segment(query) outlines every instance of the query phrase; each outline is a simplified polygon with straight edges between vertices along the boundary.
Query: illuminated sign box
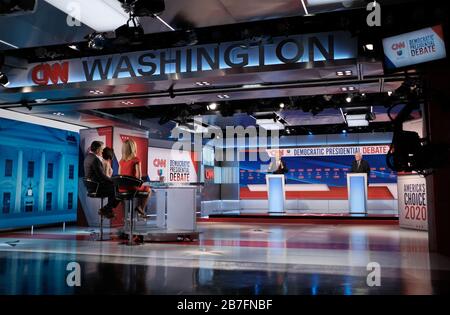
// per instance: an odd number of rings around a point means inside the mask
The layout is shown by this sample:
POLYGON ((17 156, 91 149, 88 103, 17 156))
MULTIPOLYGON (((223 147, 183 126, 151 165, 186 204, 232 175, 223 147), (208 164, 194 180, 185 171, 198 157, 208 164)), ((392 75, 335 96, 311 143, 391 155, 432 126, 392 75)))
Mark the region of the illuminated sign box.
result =
POLYGON ((437 26, 431 27, 383 39, 383 47, 385 58, 385 67, 387 70, 400 68, 446 58, 446 52, 442 26, 438 24, 437 26))
POLYGON ((176 73, 189 78, 193 76, 207 76, 208 72, 228 69, 247 68, 246 73, 253 71, 258 72, 264 69, 270 71, 272 66, 299 64, 307 64, 317 62, 332 62, 338 60, 353 59, 357 57, 357 40, 348 32, 338 31, 338 32, 291 35, 272 38, 270 42, 251 45, 245 42, 229 42, 143 51, 71 59, 28 64, 27 68, 12 69, 7 73, 10 83, 9 88, 31 86, 41 86, 128 78, 145 77, 151 80, 167 80, 168 75, 176 73))

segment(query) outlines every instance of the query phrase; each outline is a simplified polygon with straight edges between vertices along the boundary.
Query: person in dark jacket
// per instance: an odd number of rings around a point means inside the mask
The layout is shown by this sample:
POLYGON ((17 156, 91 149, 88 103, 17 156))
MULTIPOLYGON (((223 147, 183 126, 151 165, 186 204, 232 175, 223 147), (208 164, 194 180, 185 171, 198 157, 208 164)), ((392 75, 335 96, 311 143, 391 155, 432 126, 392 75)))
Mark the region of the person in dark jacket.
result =
POLYGON ((110 219, 114 217, 113 208, 117 207, 120 201, 115 198, 115 187, 113 182, 110 177, 105 174, 102 158, 102 152, 104 148, 103 142, 99 141, 93 141, 90 147, 90 151, 87 155, 84 161, 84 165, 85 177, 89 179, 99 183, 97 193, 104 196, 108 198, 108 202, 104 207, 99 210, 99 214, 104 215, 105 217, 110 219))
POLYGON ((289 171, 282 160, 280 151, 276 151, 274 161, 271 162, 268 169, 273 174, 285 174, 289 171))
POLYGON ((370 173, 370 167, 369 163, 365 160, 362 159, 362 155, 361 152, 357 152, 355 155, 355 159, 352 164, 351 169, 351 173, 366 173, 367 175, 367 179, 369 179, 370 173))

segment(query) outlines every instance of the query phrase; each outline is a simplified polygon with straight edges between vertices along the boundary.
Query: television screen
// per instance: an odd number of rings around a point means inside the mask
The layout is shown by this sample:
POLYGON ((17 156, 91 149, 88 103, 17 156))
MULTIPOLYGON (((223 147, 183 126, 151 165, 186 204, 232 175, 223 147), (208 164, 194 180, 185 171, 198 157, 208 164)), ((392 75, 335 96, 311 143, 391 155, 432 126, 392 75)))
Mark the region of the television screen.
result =
POLYGON ((436 26, 423 29, 386 38, 383 39, 383 47, 385 58, 385 69, 390 70, 400 68, 441 59, 446 58, 446 52, 444 38, 441 24, 436 26))

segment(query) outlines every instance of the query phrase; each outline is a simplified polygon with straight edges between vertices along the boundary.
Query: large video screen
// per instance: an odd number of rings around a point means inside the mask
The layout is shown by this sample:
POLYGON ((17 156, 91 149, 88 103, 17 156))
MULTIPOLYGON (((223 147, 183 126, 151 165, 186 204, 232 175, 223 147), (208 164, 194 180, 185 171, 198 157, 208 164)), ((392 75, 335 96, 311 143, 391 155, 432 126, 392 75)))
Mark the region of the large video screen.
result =
POLYGON ((0 118, 0 228, 9 228, 61 222, 70 222, 76 220, 78 197, 78 155, 79 133, 18 121, 0 118))
MULTIPOLYGON (((389 169, 386 164, 386 153, 389 147, 387 144, 380 146, 350 146, 306 148, 293 148, 281 149, 282 153, 282 159, 289 171, 285 176, 287 184, 325 184, 331 187, 345 187, 347 183, 346 174, 350 171, 351 165, 354 160, 354 154, 358 151, 363 152, 363 159, 367 161, 371 168, 371 174, 369 180, 369 184, 377 184, 396 183, 397 179, 396 173, 389 169)), ((269 150, 264 150, 257 153, 256 155, 254 151, 242 151, 240 163, 240 186, 245 187, 249 185, 266 184, 265 177, 267 173, 267 167, 270 162, 270 158, 274 156, 273 151, 269 150)))
POLYGON ((446 58, 446 52, 442 26, 438 25, 411 32, 383 39, 383 47, 385 58, 385 69, 390 70, 400 68, 441 59, 446 58))

